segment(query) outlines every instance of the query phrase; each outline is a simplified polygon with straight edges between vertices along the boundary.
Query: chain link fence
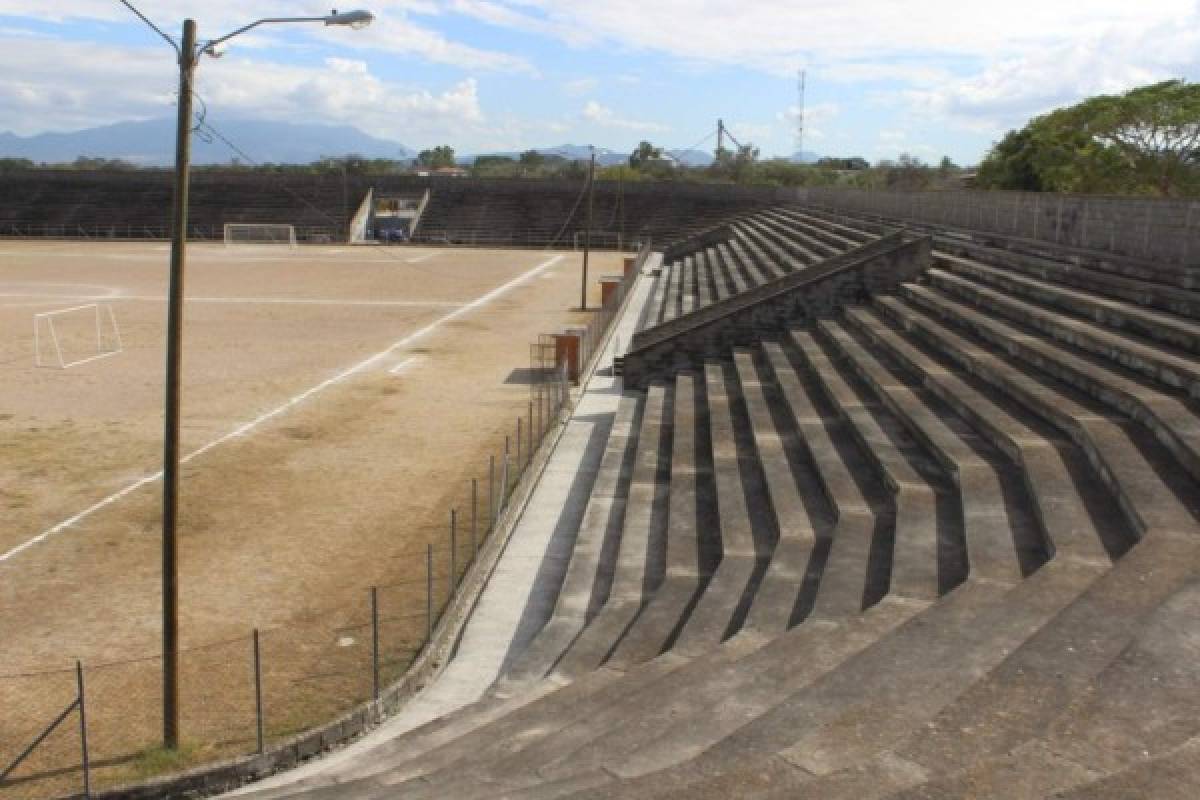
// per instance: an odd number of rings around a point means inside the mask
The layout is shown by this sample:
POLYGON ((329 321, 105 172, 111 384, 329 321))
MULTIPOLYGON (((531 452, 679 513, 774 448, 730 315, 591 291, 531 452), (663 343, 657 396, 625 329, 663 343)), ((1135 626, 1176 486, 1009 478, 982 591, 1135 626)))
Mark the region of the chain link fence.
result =
MULTIPOLYGON (((457 492, 439 531, 409 532, 417 545, 399 556, 408 567, 395 582, 361 587, 361 600, 348 605, 311 609, 282 625, 180 651, 180 748, 170 751, 162 749, 162 658, 156 656, 24 674, 0 675, 0 800, 20 800, 83 794, 266 750, 379 697, 382 690, 400 680, 433 640, 434 631, 487 540, 495 532, 512 495, 543 440, 557 429, 570 396, 570 366, 544 337, 531 347, 528 402, 495 452, 457 492)), ((601 308, 594 310, 587 324, 567 332, 578 337, 578 361, 573 369, 586 371, 598 359, 606 331, 618 311, 637 272, 633 268, 601 308)), ((647 244, 638 259, 638 266, 650 252, 647 244)))

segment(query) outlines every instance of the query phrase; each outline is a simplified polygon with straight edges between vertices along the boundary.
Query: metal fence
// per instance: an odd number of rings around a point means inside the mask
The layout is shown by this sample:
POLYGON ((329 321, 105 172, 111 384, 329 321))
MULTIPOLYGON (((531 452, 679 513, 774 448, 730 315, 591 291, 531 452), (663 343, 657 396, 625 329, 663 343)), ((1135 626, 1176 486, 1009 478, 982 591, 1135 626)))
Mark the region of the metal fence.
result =
MULTIPOLYGON (((0 238, 12 238, 31 239, 35 238, 54 239, 124 241, 169 240, 171 236, 170 226, 165 222, 159 225, 117 224, 73 224, 49 225, 9 224, 0 226, 0 238)), ((313 243, 341 242, 345 240, 345 231, 331 226, 302 226, 295 226, 297 241, 313 243)), ((224 225, 188 225, 188 240, 195 242, 224 242, 224 225)))
POLYGON ((1200 264, 1200 201, 1151 198, 992 191, 928 191, 920 192, 874 191, 833 188, 813 188, 798 191, 800 201, 831 209, 994 233, 1177 265, 1192 266, 1200 264))
POLYGON ((543 439, 555 429, 570 395, 564 371, 551 363, 531 376, 529 403, 487 462, 459 493, 461 500, 448 509, 443 530, 425 533, 428 543, 401 554, 412 567, 395 583, 361 587, 358 602, 313 610, 286 624, 181 651, 181 744, 177 752, 162 751, 161 657, 153 656, 40 672, 0 675, 0 798, 38 798, 67 795, 134 782, 194 765, 259 752, 378 697, 382 689, 399 680, 431 641, 439 621, 486 541, 494 533, 512 494, 543 439))
MULTIPOLYGON (((284 625, 247 631, 231 639, 183 649, 180 656, 181 748, 171 752, 162 750, 161 656, 152 656, 38 672, 0 675, 0 798, 15 800, 69 795, 136 782, 181 769, 263 751, 379 697, 381 690, 403 678, 419 655, 434 642, 435 630, 485 543, 497 529, 513 493, 544 439, 557 428, 570 397, 566 366, 544 336, 531 349, 528 403, 478 474, 462 487, 440 530, 409 536, 428 543, 401 554, 412 567, 394 583, 361 587, 354 603, 310 610, 284 625)), ((587 374, 601 355, 607 330, 618 313, 650 250, 648 242, 610 298, 578 329, 580 374, 587 374)))

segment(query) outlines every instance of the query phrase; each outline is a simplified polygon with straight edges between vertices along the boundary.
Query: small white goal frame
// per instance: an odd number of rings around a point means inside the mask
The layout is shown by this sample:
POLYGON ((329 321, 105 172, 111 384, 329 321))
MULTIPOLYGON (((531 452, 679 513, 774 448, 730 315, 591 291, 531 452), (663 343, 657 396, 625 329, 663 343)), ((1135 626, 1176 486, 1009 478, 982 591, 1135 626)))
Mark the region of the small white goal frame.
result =
POLYGON ((123 351, 123 345, 116 319, 111 304, 91 303, 52 311, 36 313, 33 320, 34 324, 35 363, 37 367, 56 367, 60 369, 66 369, 115 355, 123 351), (83 312, 91 309, 94 314, 96 338, 96 350, 95 354, 68 362, 64 358, 60 341, 54 326, 54 318, 65 314, 83 312), (57 359, 57 363, 43 357, 43 328, 49 341, 53 346, 53 352, 57 359), (106 337, 105 322, 108 328, 106 337))
POLYGON ((225 247, 244 245, 276 245, 285 244, 294 249, 298 247, 298 243, 294 226, 290 224, 278 223, 225 223, 223 231, 225 247), (268 235, 263 238, 253 238, 245 240, 236 240, 233 234, 238 231, 253 231, 264 232, 272 231, 279 235, 268 235))

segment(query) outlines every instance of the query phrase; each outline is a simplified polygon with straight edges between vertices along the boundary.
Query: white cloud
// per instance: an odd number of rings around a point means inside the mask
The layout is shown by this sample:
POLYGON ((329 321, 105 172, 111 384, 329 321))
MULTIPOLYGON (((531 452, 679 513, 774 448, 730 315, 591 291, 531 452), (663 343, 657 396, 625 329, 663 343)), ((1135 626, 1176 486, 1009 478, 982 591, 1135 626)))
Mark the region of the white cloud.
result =
MULTIPOLYGON (((213 120, 238 116, 286 121, 349 124, 371 134, 412 145, 446 139, 465 142, 487 135, 487 121, 482 110, 476 81, 470 78, 440 90, 402 85, 380 79, 363 60, 328 58, 324 65, 296 66, 232 57, 216 61, 206 60, 198 72, 196 88, 213 120)), ((51 130, 72 130, 126 120, 170 116, 174 105, 175 74, 170 53, 162 48, 111 48, 90 43, 51 41, 12 42, 0 51, 0 115, 19 135, 51 130), (88 63, 87 83, 80 80, 75 64, 88 63), (97 103, 95 86, 105 86, 103 103, 97 103)))
MULTIPOLYGON (((378 0, 369 4, 377 17, 371 26, 358 31, 318 25, 274 25, 258 29, 231 42, 232 49, 254 49, 312 38, 349 49, 370 49, 418 58, 467 70, 488 70, 536 74, 536 69, 523 56, 478 48, 448 39, 439 32, 411 20, 413 14, 431 15, 441 13, 441 6, 427 0, 378 0)), ((200 40, 218 36, 259 18, 325 13, 326 6, 298 9, 293 4, 269 0, 208 0, 200 7, 189 0, 162 0, 153 4, 142 3, 144 13, 167 34, 177 39, 183 18, 197 17, 200 40)), ((54 22, 84 20, 142 25, 134 15, 114 0, 55 0, 51 3, 30 3, 17 0, 0 0, 0 15, 54 22)), ((156 36, 147 28, 147 38, 156 36)))
POLYGON ((599 126, 645 133, 662 133, 670 130, 669 126, 653 122, 633 120, 619 116, 615 111, 593 100, 585 105, 581 115, 584 120, 599 126))
POLYGON ((592 77, 569 80, 563 84, 563 89, 565 93, 571 96, 579 96, 587 94, 593 91, 599 86, 600 82, 597 78, 592 77))
POLYGON ((940 117, 966 129, 989 133, 1023 124, 1029 117, 1098 93, 1114 93, 1155 81, 1200 72, 1200 13, 1189 25, 1166 24, 1152 29, 1129 29, 1104 31, 1020 57, 997 60, 969 79, 949 82, 908 92, 904 97, 920 112, 940 117))

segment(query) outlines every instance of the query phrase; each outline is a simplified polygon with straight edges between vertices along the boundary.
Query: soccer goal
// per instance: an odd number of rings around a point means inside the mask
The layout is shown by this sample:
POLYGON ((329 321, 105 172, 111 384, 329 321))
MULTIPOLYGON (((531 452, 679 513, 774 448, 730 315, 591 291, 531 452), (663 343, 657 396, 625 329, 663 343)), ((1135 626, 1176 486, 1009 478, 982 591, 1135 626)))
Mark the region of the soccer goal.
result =
POLYGON ((281 244, 296 248, 297 240, 294 226, 289 224, 262 224, 240 223, 225 223, 224 228, 224 240, 226 246, 246 244, 281 244))
POLYGON ((107 304, 94 303, 34 314, 35 363, 37 367, 54 367, 65 369, 114 355, 123 351, 123 346, 116 318, 111 306, 107 304))

